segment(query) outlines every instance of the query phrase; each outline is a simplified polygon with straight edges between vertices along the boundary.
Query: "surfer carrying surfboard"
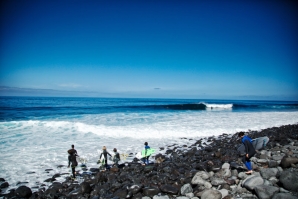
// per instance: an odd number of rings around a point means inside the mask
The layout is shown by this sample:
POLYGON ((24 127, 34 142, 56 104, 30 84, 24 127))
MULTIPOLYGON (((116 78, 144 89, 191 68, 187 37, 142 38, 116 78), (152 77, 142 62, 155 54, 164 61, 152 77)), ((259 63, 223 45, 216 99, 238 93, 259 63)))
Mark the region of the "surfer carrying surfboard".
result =
POLYGON ((101 160, 102 154, 104 158, 105 167, 106 169, 108 165, 107 164, 107 159, 108 161, 107 156, 108 154, 111 158, 111 154, 108 152, 107 151, 106 146, 103 146, 102 150, 104 151, 100 154, 99 160, 100 158, 101 160))
POLYGON ((244 132, 239 132, 238 135, 239 138, 241 138, 241 140, 245 147, 245 154, 242 159, 243 164, 244 163, 248 170, 246 173, 247 174, 252 174, 253 170, 252 169, 250 158, 256 153, 254 146, 252 144, 252 139, 244 134, 244 132))
POLYGON ((75 177, 75 173, 76 175, 75 168, 78 164, 77 159, 76 161, 76 156, 78 156, 77 152, 74 148, 74 145, 71 145, 72 148, 68 150, 68 155, 69 153, 68 159, 69 161, 68 166, 69 168, 71 163, 71 165, 73 177, 74 179, 75 177))
POLYGON ((148 165, 149 163, 149 158, 151 154, 148 153, 148 152, 150 148, 150 146, 148 146, 148 142, 146 142, 144 143, 145 147, 145 152, 143 158, 143 162, 148 165))

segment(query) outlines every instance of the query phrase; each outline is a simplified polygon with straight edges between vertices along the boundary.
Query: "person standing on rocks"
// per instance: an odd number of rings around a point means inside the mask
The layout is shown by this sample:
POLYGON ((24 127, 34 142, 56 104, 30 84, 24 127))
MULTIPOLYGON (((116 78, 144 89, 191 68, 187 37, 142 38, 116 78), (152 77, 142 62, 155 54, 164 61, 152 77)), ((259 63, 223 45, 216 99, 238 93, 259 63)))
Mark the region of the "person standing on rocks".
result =
POLYGON ((118 163, 120 160, 120 154, 118 153, 116 148, 114 148, 113 151, 115 153, 113 159, 114 165, 118 167, 119 164, 118 163))
POLYGON ((146 155, 148 154, 147 150, 148 151, 149 148, 150 150, 150 146, 148 146, 148 142, 146 142, 144 143, 145 147, 145 154, 143 160, 143 161, 145 164, 149 164, 149 159, 150 155, 146 155))
POLYGON ((68 159, 69 163, 68 161, 68 168, 70 167, 70 163, 71 165, 73 177, 74 179, 76 176, 75 168, 78 164, 78 163, 76 159, 76 156, 78 156, 77 152, 74 148, 74 145, 71 145, 72 148, 68 150, 68 155, 69 153, 68 159))
POLYGON ((103 146, 102 150, 104 151, 100 154, 100 158, 99 158, 100 160, 103 154, 104 159, 105 167, 106 169, 108 167, 107 162, 108 158, 107 160, 107 156, 108 154, 111 158, 111 154, 108 152, 107 151, 106 146, 103 146))
POLYGON ((241 140, 245 147, 245 156, 243 156, 242 161, 244 163, 248 170, 246 173, 247 174, 252 174, 252 172, 253 172, 251 163, 250 158, 255 155, 256 152, 255 149, 252 144, 252 139, 244 134, 244 132, 239 132, 238 135, 239 138, 241 138, 241 140))

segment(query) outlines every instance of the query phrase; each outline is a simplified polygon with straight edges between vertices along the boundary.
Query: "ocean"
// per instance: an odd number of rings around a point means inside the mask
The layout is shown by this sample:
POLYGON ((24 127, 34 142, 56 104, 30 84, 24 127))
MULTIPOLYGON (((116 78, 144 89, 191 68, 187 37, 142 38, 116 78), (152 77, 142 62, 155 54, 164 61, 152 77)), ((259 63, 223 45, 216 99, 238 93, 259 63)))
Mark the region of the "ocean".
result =
MULTIPOLYGON (((37 97, 0 97, 0 177, 4 178, 10 185, 9 189, 24 185, 28 186, 34 189, 50 185, 45 180, 58 173, 69 173, 67 151, 73 143, 82 161, 86 163, 89 168, 98 168, 97 162, 103 146, 107 147, 108 151, 112 153, 113 148, 117 148, 120 154, 129 154, 127 161, 133 160, 135 154, 143 149, 144 142, 148 142, 150 147, 156 149, 157 153, 165 153, 159 148, 169 146, 175 143, 189 145, 197 139, 209 136, 217 136, 223 134, 233 134, 240 131, 259 130, 271 127, 298 123, 298 102, 276 101, 215 100, 185 99, 134 99, 112 98, 71 98, 37 97)), ((64 181, 64 175, 57 177, 57 181, 64 181)))

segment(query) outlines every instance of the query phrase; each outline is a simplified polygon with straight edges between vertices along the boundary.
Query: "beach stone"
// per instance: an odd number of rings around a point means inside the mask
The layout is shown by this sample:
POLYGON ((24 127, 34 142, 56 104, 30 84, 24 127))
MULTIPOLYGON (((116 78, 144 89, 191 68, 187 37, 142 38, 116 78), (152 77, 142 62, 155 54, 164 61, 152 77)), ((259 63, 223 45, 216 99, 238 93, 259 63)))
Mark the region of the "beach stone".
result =
POLYGON ((283 158, 283 156, 277 155, 273 155, 272 158, 273 160, 278 161, 282 160, 283 158))
POLYGON ((87 182, 82 182, 80 185, 81 189, 81 193, 83 194, 87 193, 88 195, 92 190, 92 189, 89 183, 87 182))
POLYGON ((184 185, 183 185, 180 190, 182 196, 183 195, 184 195, 188 193, 192 193, 193 191, 192 187, 189 183, 184 185))
POLYGON ((154 197, 153 196, 158 194, 159 192, 160 194, 160 190, 158 188, 152 187, 147 187, 143 188, 143 194, 150 197, 154 197))
POLYGON ((268 199, 272 198, 275 193, 279 192, 279 188, 275 187, 275 186, 259 185, 254 188, 254 190, 259 199, 268 199))
POLYGON ((271 198, 274 199, 298 199, 298 197, 296 197, 290 194, 286 193, 277 193, 271 198))
POLYGON ((254 190, 255 187, 261 185, 263 185, 264 181, 262 177, 257 176, 253 176, 249 178, 248 178, 244 181, 242 182, 242 186, 246 188, 246 189, 251 191, 254 190))
POLYGON ((141 198, 143 199, 152 199, 150 197, 146 196, 144 197, 141 198))
POLYGON ((32 192, 30 188, 26 186, 22 186, 18 187, 15 191, 15 195, 19 198, 29 198, 32 194, 32 192))
POLYGON ((194 197, 181 196, 175 198, 178 199, 187 199, 192 198, 194 197))
POLYGON ((243 179, 244 179, 248 176, 243 172, 241 172, 238 174, 238 178, 243 179))
POLYGON ((221 199, 222 197, 221 191, 220 193, 218 190, 214 190, 210 189, 205 191, 204 191, 201 196, 201 199, 221 199))
POLYGON ((204 171, 200 171, 196 173, 194 177, 198 176, 205 180, 209 179, 209 177, 210 177, 208 172, 204 171))
POLYGON ((226 189, 219 189, 221 190, 217 190, 222 194, 222 198, 223 198, 228 195, 229 195, 229 191, 226 189))
POLYGON ((169 196, 166 195, 162 196, 155 195, 153 198, 154 199, 170 199, 169 196))
POLYGON ((194 197, 194 193, 186 193, 185 196, 189 198, 193 198, 194 197))
POLYGON ((5 179, 4 178, 0 178, 0 182, 5 182, 5 179))
POLYGON ((178 188, 168 184, 166 185, 162 185, 160 188, 161 191, 165 193, 172 194, 176 194, 180 191, 179 190, 178 188))
POLYGON ((292 157, 288 157, 284 156, 282 159, 280 164, 282 168, 287 168, 291 167, 291 164, 295 164, 298 163, 298 158, 292 157))
POLYGON ((133 193, 133 195, 137 194, 139 192, 141 192, 139 191, 143 188, 141 186, 137 185, 134 185, 130 186, 128 190, 133 193))
POLYGON ((225 163, 222 165, 222 169, 230 169, 230 164, 229 163, 225 163))
POLYGON ((118 197, 121 198, 126 198, 127 194, 127 190, 125 189, 120 189, 116 191, 113 195, 118 197))
POLYGON ((277 168, 264 168, 260 170, 260 171, 261 176, 265 179, 268 179, 272 177, 276 177, 278 173, 279 172, 277 168))
POLYGON ((298 172, 293 172, 289 170, 284 170, 286 171, 281 172, 280 177, 279 179, 285 189, 293 191, 297 191, 298 189, 298 172))
POLYGON ((277 167, 279 165, 277 161, 271 160, 269 161, 268 162, 268 167, 270 168, 277 167))
POLYGON ((227 178, 232 176, 231 171, 232 170, 226 169, 222 168, 224 169, 220 169, 215 175, 218 177, 223 178, 227 178))
POLYGON ((9 183, 7 182, 5 182, 1 184, 0 187, 1 188, 5 188, 9 187, 9 183))
POLYGON ((220 178, 213 178, 211 182, 212 185, 217 186, 222 184, 226 184, 226 181, 224 179, 220 178))

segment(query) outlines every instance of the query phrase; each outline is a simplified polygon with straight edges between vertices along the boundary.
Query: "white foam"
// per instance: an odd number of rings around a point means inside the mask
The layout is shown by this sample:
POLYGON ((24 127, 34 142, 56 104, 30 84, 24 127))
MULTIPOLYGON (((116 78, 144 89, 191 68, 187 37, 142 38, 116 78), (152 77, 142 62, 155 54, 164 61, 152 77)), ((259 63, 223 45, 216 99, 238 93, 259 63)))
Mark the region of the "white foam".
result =
POLYGON ((201 103, 205 105, 207 109, 232 109, 233 105, 234 104, 215 104, 201 103))
MULTIPOLYGON (((189 145, 200 137, 235 133, 239 131, 258 130, 270 127, 288 124, 294 124, 298 122, 298 112, 244 112, 222 111, 184 111, 180 112, 152 113, 115 113, 96 115, 86 115, 80 118, 72 118, 62 121, 58 120, 44 121, 24 121, 0 122, 0 134, 1 138, 0 147, 0 176, 6 179, 10 184, 10 189, 17 187, 17 182, 28 182, 27 186, 32 187, 44 182, 44 180, 51 177, 56 173, 70 172, 66 167, 58 168, 57 165, 67 165, 67 151, 74 143, 80 156, 87 160, 88 167, 98 167, 97 161, 103 145, 107 146, 109 153, 113 148, 117 148, 121 153, 134 154, 142 150, 144 141, 148 141, 150 146, 158 151, 159 147, 166 147, 174 143, 181 145, 185 144, 189 145), (183 139, 180 137, 192 138, 195 140, 183 139), (54 169, 47 173, 44 169, 54 169), (31 174, 25 174, 28 172, 36 172, 31 174)), ((65 179, 62 177, 57 180, 61 180, 65 179)), ((127 161, 132 160, 130 156, 127 161)))

